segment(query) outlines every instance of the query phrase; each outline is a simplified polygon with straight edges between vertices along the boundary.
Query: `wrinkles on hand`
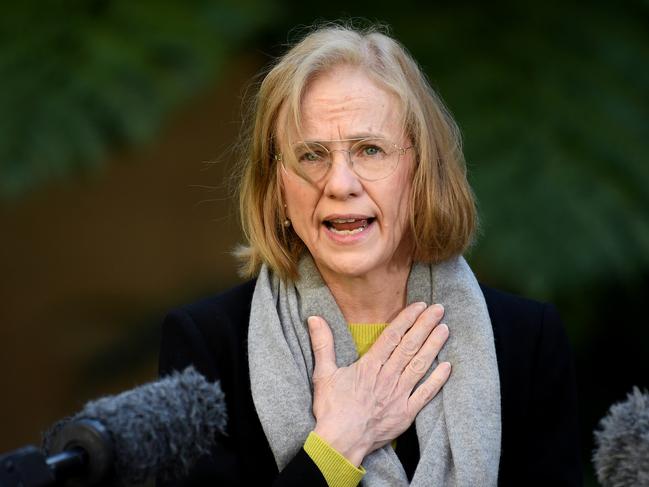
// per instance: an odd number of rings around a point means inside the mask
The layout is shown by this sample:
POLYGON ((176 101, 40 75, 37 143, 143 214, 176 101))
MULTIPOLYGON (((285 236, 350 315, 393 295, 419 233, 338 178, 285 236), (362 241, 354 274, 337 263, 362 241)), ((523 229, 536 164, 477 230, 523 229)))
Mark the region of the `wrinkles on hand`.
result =
POLYGON ((440 363, 420 385, 416 387, 430 368, 447 339, 449 332, 448 327, 440 322, 445 312, 441 305, 428 306, 424 303, 413 303, 402 310, 383 332, 366 354, 347 367, 336 367, 334 340, 329 324, 322 318, 314 316, 307 319, 315 363, 313 378, 314 388, 313 412, 316 419, 315 432, 357 467, 366 455, 395 439, 410 426, 421 409, 438 393, 450 375, 451 365, 447 362, 440 363))

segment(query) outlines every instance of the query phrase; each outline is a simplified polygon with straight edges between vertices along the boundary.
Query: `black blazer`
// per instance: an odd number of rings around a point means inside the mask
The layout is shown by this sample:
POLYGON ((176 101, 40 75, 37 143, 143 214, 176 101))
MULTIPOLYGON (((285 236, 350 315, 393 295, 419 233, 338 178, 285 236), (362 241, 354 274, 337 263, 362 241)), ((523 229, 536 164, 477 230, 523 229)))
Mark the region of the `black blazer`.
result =
MULTIPOLYGON (((524 299, 482 287, 493 328, 500 380, 502 408, 502 443, 499 473, 499 486, 539 485, 566 486, 582 486, 579 447, 575 381, 571 350, 558 314, 552 306, 524 299)), ((249 281, 222 294, 171 311, 163 322, 159 369, 162 376, 191 364, 209 380, 220 380, 225 396, 228 414, 227 435, 220 435, 211 456, 202 459, 187 478, 169 485, 184 486, 220 486, 243 485, 261 485, 326 487, 326 482, 318 469, 302 448, 283 471, 279 473, 252 402, 247 355, 247 337, 250 308, 255 281, 249 281)), ((410 479, 417 464, 419 453, 414 425, 397 440, 397 452, 410 479)))

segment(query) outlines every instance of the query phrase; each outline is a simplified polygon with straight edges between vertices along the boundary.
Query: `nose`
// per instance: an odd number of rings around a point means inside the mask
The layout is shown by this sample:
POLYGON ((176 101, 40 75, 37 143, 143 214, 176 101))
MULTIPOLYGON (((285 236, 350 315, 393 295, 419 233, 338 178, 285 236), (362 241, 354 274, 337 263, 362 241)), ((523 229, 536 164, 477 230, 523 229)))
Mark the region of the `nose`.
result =
POLYGON ((345 150, 336 150, 331 152, 331 166, 326 176, 324 191, 325 195, 330 198, 343 200, 360 195, 363 191, 363 187, 359 178, 353 170, 350 158, 349 152, 345 150))

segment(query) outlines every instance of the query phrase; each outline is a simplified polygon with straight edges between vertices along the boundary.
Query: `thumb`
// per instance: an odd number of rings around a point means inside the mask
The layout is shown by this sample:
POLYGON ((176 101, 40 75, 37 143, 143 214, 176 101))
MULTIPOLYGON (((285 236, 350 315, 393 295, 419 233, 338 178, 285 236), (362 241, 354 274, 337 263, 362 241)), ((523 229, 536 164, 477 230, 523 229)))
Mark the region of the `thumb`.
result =
POLYGON ((315 380, 330 376, 337 370, 335 359, 335 352, 333 335, 329 326, 324 319, 316 316, 312 316, 307 319, 312 349, 314 354, 315 364, 313 378, 315 380))

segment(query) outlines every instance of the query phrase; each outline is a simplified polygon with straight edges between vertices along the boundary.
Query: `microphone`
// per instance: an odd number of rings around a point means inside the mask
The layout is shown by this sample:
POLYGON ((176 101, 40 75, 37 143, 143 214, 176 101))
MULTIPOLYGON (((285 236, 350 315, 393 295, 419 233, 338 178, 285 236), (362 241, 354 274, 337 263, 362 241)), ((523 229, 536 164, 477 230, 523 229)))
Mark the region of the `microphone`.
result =
POLYGON ((20 486, 28 487, 55 485, 78 486, 100 485, 109 481, 119 484, 137 484, 155 476, 164 481, 174 479, 187 474, 189 470, 200 457, 209 453, 216 441, 217 434, 224 434, 227 419, 224 395, 218 382, 210 383, 191 366, 182 371, 120 394, 88 402, 80 412, 57 423, 43 435, 43 453, 30 446, 0 457, 0 487, 20 486))
POLYGON ((601 420, 595 434, 596 449, 593 455, 593 461, 598 480, 604 487, 613 486, 617 487, 649 485, 649 395, 646 390, 644 394, 635 386, 632 392, 628 394, 626 401, 615 404, 610 408, 608 415, 601 420))

